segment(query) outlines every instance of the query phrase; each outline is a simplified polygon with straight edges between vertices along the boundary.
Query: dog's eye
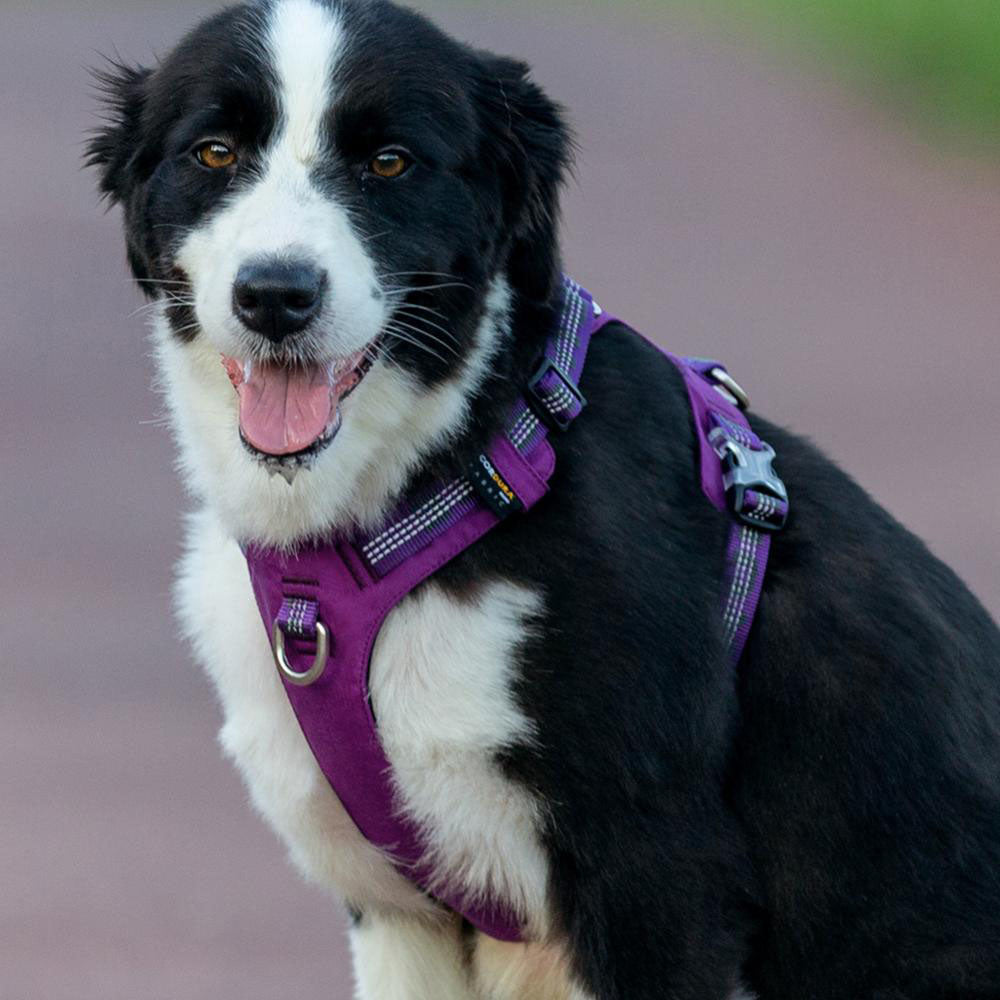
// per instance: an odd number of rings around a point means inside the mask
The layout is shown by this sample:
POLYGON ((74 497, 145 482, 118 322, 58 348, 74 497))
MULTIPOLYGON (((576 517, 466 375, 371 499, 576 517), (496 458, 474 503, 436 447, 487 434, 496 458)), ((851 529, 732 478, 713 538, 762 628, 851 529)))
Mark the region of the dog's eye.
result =
POLYGON ((196 159, 204 166, 210 169, 224 169, 235 165, 237 158, 236 153, 226 145, 218 141, 210 141, 201 144, 194 151, 196 159))
POLYGON ((370 162, 368 166, 369 171, 379 177, 387 179, 393 179, 402 175, 410 167, 410 162, 404 154, 398 151, 390 150, 378 154, 370 162))

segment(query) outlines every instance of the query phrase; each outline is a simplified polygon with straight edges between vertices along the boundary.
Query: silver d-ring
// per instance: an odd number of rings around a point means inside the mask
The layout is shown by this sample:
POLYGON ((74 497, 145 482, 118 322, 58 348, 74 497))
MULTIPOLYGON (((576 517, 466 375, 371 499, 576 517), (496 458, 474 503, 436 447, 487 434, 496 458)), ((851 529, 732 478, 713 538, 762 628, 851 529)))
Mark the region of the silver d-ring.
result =
POLYGON ((717 384, 716 388, 722 387, 732 397, 732 401, 742 410, 748 410, 750 405, 749 396, 743 388, 722 366, 711 369, 709 373, 717 384))
POLYGON ((312 666, 308 671, 300 673, 294 670, 287 659, 285 643, 285 633, 277 621, 274 626, 272 636, 272 648, 275 662, 281 676, 291 684, 302 687, 313 685, 323 674, 328 662, 330 645, 328 629, 318 620, 315 625, 316 633, 316 652, 312 666))

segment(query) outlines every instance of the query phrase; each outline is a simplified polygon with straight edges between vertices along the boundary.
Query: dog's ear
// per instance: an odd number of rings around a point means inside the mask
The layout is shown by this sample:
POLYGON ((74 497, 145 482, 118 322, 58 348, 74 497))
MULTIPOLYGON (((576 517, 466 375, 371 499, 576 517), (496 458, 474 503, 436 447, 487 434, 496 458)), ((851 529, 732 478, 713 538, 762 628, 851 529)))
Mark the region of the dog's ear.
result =
POLYGON ((572 160, 573 141, 561 109, 530 77, 530 68, 521 61, 480 53, 480 75, 478 92, 489 151, 501 175, 506 224, 513 237, 509 266, 512 278, 519 287, 534 298, 548 299, 559 281, 559 259, 557 241, 560 190, 572 160))
POLYGON ((140 152, 142 143, 142 120, 151 70, 109 60, 106 66, 92 71, 101 97, 104 112, 102 123, 94 132, 86 145, 85 160, 87 166, 98 168, 102 195, 114 204, 126 200, 131 170, 140 152))
MULTIPOLYGON (((141 199, 138 195, 144 146, 143 120, 152 70, 109 61, 105 67, 94 71, 104 110, 102 124, 93 132, 86 146, 85 164, 98 170, 100 191, 111 204, 125 204, 126 219, 135 214, 141 199)), ((152 287, 144 282, 151 276, 146 254, 132 235, 132 228, 126 223, 126 244, 128 260, 133 273, 147 296, 152 296, 152 287)))

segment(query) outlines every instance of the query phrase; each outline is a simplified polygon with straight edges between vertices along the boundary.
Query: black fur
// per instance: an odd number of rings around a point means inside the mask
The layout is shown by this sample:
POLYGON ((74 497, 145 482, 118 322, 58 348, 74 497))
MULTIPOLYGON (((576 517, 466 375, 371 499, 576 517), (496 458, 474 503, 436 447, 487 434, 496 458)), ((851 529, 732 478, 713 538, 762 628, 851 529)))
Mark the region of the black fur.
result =
MULTIPOLYGON (((525 64, 461 46, 414 12, 377 0, 340 4, 353 43, 336 73, 340 98, 327 135, 329 154, 316 169, 315 179, 349 209, 388 282, 409 289, 399 316, 432 350, 394 340, 385 346, 400 362, 430 385, 452 376, 471 344, 482 315, 484 292, 496 271, 509 269, 523 291, 521 328, 533 331, 528 356, 536 354, 539 331, 549 328, 549 303, 560 280, 555 230, 559 190, 569 158, 570 140, 558 108, 530 81, 525 64), (389 185, 363 174, 364 163, 388 141, 405 146, 417 159, 407 176, 389 185), (443 344, 429 308, 447 316, 450 339, 443 344)), ((129 257, 134 274, 148 294, 184 281, 172 258, 184 235, 225 203, 226 195, 258 178, 261 153, 277 121, 272 72, 259 54, 267 4, 226 9, 187 36, 154 73, 113 63, 98 75, 110 114, 89 145, 87 162, 100 170, 102 193, 124 206, 129 257), (209 134, 231 138, 241 147, 241 166, 236 172, 206 171, 194 164, 192 145, 209 134)), ((171 318, 180 336, 196 336, 191 311, 179 308, 171 318)), ((504 391, 504 399, 489 398, 484 424, 493 425, 512 395, 504 391)), ((527 358, 517 351, 509 369, 496 372, 496 384, 504 384, 527 358)))
POLYGON ((1000 998, 1000 635, 984 609, 951 572, 813 447, 753 414, 754 428, 776 447, 794 507, 788 528, 776 538, 758 618, 737 676, 732 675, 718 642, 720 578, 727 525, 700 494, 690 413, 673 365, 621 326, 596 338, 581 387, 591 404, 558 445, 558 465, 552 493, 524 520, 507 522, 443 571, 457 594, 485 577, 508 577, 545 590, 548 628, 526 653, 520 700, 545 737, 542 749, 513 751, 503 762, 512 776, 539 791, 552 810, 547 846, 554 864, 554 889, 585 980, 598 998, 722 998, 738 971, 763 1000, 1000 998))
MULTIPOLYGON (((690 410, 673 365, 624 326, 614 325, 596 338, 581 386, 591 405, 566 435, 555 437, 559 463, 550 494, 529 516, 512 518, 442 570, 436 578, 461 596, 498 577, 540 588, 547 598, 542 631, 524 650, 517 697, 542 736, 538 746, 510 749, 500 763, 545 802, 553 900, 579 979, 597 1000, 723 1000, 741 979, 764 1000, 992 1000, 1000 997, 1000 632, 956 577, 812 446, 754 415, 753 425, 775 448, 793 501, 789 527, 775 539, 760 611, 738 674, 728 667, 720 638, 720 584, 728 521, 708 505, 699 488, 690 410)), ((319 181, 350 203, 385 272, 419 271, 455 274, 463 286, 411 293, 410 301, 442 312, 459 339, 458 358, 437 359, 399 344, 392 356, 431 384, 452 374, 473 337, 489 276, 505 270, 515 292, 513 336, 474 405, 472 426, 457 446, 430 459, 421 475, 431 477, 460 467, 494 435, 516 392, 523 388, 555 316, 559 262, 555 230, 570 141, 558 110, 528 78, 526 66, 459 46, 412 13, 378 2, 344 5, 357 41, 341 70, 343 89, 319 181), (357 168, 386 137, 412 145, 419 166, 402 184, 374 189, 357 168)), ((124 204, 130 261, 151 294, 172 274, 171 247, 225 198, 226 186, 253 180, 253 149, 262 147, 276 119, 267 70, 240 41, 255 31, 257 8, 234 8, 189 36, 155 73, 118 66, 107 78, 112 119, 89 148, 107 196, 124 204), (245 173, 209 178, 191 166, 189 146, 207 127, 236 131, 250 152, 245 173)))

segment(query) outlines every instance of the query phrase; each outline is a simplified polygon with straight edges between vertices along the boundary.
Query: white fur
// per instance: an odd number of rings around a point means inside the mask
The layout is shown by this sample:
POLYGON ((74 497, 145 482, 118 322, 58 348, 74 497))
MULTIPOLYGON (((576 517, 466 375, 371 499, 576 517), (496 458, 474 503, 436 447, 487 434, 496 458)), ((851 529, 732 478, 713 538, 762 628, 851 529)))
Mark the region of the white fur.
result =
MULTIPOLYGON (((489 757, 496 748, 530 736, 530 728, 508 695, 513 653, 540 604, 536 596, 507 584, 495 584, 473 604, 455 601, 433 586, 406 600, 391 613, 373 652, 371 691, 381 734, 402 799, 429 836, 442 877, 457 876, 468 889, 497 892, 541 928, 544 924, 546 869, 536 838, 538 814, 533 800, 504 780, 489 757)), ((211 511, 192 516, 177 589, 178 610, 197 655, 217 688, 225 716, 220 742, 243 773, 255 805, 286 841, 297 865, 309 878, 338 891, 356 905, 430 913, 423 899, 359 834, 342 809, 311 754, 279 681, 251 591, 245 559, 211 511)))
POLYGON ((376 337, 389 317, 372 259, 343 206, 317 187, 311 174, 324 147, 325 127, 333 98, 330 83, 344 40, 343 29, 332 10, 309 0, 284 0, 275 8, 266 40, 277 78, 280 113, 278 128, 265 157, 260 179, 231 199, 203 225, 193 228, 179 248, 175 259, 193 283, 195 310, 202 336, 220 353, 242 359, 256 355, 255 337, 248 333, 232 311, 232 289, 239 268, 257 257, 304 258, 325 270, 329 279, 327 303, 316 325, 322 332, 317 360, 332 360, 356 354, 376 337))
MULTIPOLYGON (((323 150, 323 127, 333 99, 329 83, 346 38, 334 12, 309 0, 282 0, 272 11, 266 46, 280 84, 281 121, 259 180, 186 238, 178 259, 193 283, 200 334, 187 344, 173 335, 162 309, 153 324, 160 381, 170 410, 186 480, 205 508, 191 518, 177 589, 179 614, 197 655, 216 687, 225 717, 219 740, 246 782, 253 803, 286 843, 292 860, 307 878, 334 890, 365 912, 365 923, 351 936, 359 968, 359 997, 374 1000, 505 1000, 516 995, 487 985, 502 974, 485 968, 474 974, 465 966, 456 922, 411 885, 360 835, 321 772, 300 730, 276 672, 236 538, 286 547, 335 527, 377 523, 424 455, 464 428, 470 396, 482 382, 509 326, 510 290, 503 278, 495 280, 473 349, 454 378, 430 392, 400 369, 379 360, 343 406, 342 427, 334 442, 290 484, 269 475, 239 441, 236 399, 219 356, 247 357, 246 334, 230 313, 231 287, 240 264, 262 254, 306 254, 329 272, 333 309, 321 322, 323 349, 332 357, 350 354, 375 338, 389 317, 374 267, 346 212, 311 182, 310 169, 323 150)), ((506 780, 492 759, 497 750, 535 735, 510 694, 517 649, 541 608, 541 596, 497 582, 470 600, 458 600, 431 584, 391 612, 374 650, 371 674, 372 698, 401 803, 425 831, 440 885, 456 882, 476 894, 498 896, 524 916, 531 931, 541 936, 548 929, 546 861, 539 844, 540 808, 528 793, 506 780)), ((535 968, 538 958, 516 959, 509 953, 519 968, 535 968)))
POLYGON ((333 307, 319 324, 323 349, 331 358, 351 354, 375 338, 389 317, 373 263, 344 209, 313 184, 310 171, 323 150, 334 69, 347 41, 335 11, 310 0, 281 0, 271 12, 265 46, 280 85, 281 119, 259 180, 186 238, 178 260, 194 284, 199 336, 184 344, 171 331, 162 309, 153 324, 160 379, 171 414, 186 480, 205 507, 191 519, 176 592, 180 619, 220 697, 225 719, 219 741, 238 766, 254 804, 287 845, 291 858, 307 878, 339 893, 366 915, 352 935, 360 1000, 589 1000, 570 979, 564 954, 549 938, 548 872, 538 833, 544 818, 537 800, 506 778, 494 761, 497 751, 537 736, 511 695, 518 650, 542 610, 542 595, 498 581, 463 600, 430 583, 391 612, 374 648, 370 679, 372 699, 402 807, 424 830, 438 884, 497 898, 520 913, 537 944, 506 945, 479 937, 468 962, 456 917, 435 906, 361 836, 315 762, 278 678, 236 538, 287 547, 333 528, 377 523, 423 457, 461 431, 468 417, 468 400, 484 379, 509 327, 510 289, 501 277, 494 282, 472 351, 454 378, 430 392, 401 370, 379 360, 343 406, 341 433, 291 485, 270 476, 239 441, 236 399, 219 356, 246 357, 246 333, 230 314, 231 287, 240 264, 262 254, 307 255, 328 271, 333 307))
POLYGON ((356 1000, 476 1000, 465 963, 457 920, 435 928, 414 920, 366 916, 360 926, 352 930, 350 938, 356 976, 356 1000))
POLYGON ((352 523, 372 525, 379 521, 423 456, 459 432, 467 421, 469 396, 482 382, 509 326, 510 289, 505 279, 495 280, 474 346, 456 377, 428 392, 401 370, 379 361, 342 406, 343 426, 331 445, 290 486, 282 479, 272 477, 240 444, 236 395, 224 371, 216 348, 202 336, 187 344, 178 341, 162 312, 154 319, 153 334, 163 394, 170 412, 185 480, 194 495, 205 500, 218 512, 232 536, 271 545, 290 546, 300 539, 352 523))
POLYGON ((284 119, 284 133, 275 155, 308 166, 314 164, 322 149, 323 122, 328 114, 332 97, 329 81, 341 54, 344 41, 343 28, 329 7, 322 6, 311 0, 285 0, 277 9, 271 25, 269 45, 280 86, 284 119))
POLYGON ((242 447, 239 438, 237 399, 222 366, 217 349, 202 336, 184 344, 174 335, 161 311, 153 328, 161 385, 171 417, 185 479, 193 494, 207 501, 218 513, 233 536, 272 545, 291 546, 299 539, 352 523, 375 524, 423 457, 461 430, 468 415, 468 398, 483 380, 507 330, 509 321, 510 291, 505 279, 496 279, 475 343, 456 377, 428 392, 402 371, 379 361, 343 405, 343 428, 330 446, 291 485, 272 476, 242 447))
POLYGON ((457 922, 432 928, 414 920, 368 916, 351 933, 352 951, 357 971, 357 1000, 592 1000, 591 995, 573 982, 564 950, 550 944, 506 944, 480 935, 468 960, 463 956, 463 946, 457 922))
POLYGON ((240 770, 256 808, 284 840, 296 865, 308 879, 338 892, 355 904, 420 913, 429 912, 423 897, 359 834, 320 770, 306 742, 275 669, 265 632, 252 594, 245 558, 209 509, 190 517, 186 554, 180 566, 176 595, 179 616, 196 654, 218 691, 225 719, 219 741, 240 770))
POLYGON ((188 486, 214 508, 232 535, 282 547, 348 523, 376 524, 423 456, 461 430, 468 415, 467 400, 484 378, 509 325, 510 291, 504 278, 494 280, 475 344, 454 379, 429 392, 400 369, 379 360, 342 406, 342 428, 332 444, 289 487, 244 450, 239 440, 237 398, 221 365, 221 355, 245 359, 254 353, 246 331, 231 312, 232 285, 241 263, 264 254, 306 254, 330 274, 330 306, 319 319, 316 361, 350 356, 375 339, 389 319, 388 295, 373 296, 380 288, 373 262, 344 209, 314 185, 309 172, 323 149, 324 125, 335 97, 329 83, 347 37, 333 10, 310 0, 282 0, 273 10, 266 37, 268 53, 280 85, 281 121, 260 179, 186 237, 177 259, 193 284, 199 333, 192 343, 182 343, 171 330, 162 303, 153 323, 159 368, 188 486))
POLYGON ((564 950, 554 945, 533 943, 521 944, 501 942, 481 936, 477 941, 473 959, 473 972, 477 1000, 589 1000, 589 996, 572 979, 564 950))
POLYGON ((511 692, 515 652, 542 606, 538 595, 508 583, 496 582, 468 601, 457 601, 432 583, 399 605, 386 622, 375 644, 370 678, 373 706, 398 791, 407 812, 427 834, 439 886, 456 885, 473 895, 505 899, 526 920, 534 937, 546 934, 547 864, 537 837, 541 818, 537 801, 503 777, 492 757, 504 747, 533 740, 533 729, 514 702, 511 692))
MULTIPOLYGON (((462 961, 462 943, 455 922, 433 928, 414 920, 367 916, 360 926, 352 930, 351 941, 357 976, 356 1000, 593 1000, 593 996, 573 979, 565 949, 551 943, 505 943, 483 936, 477 937, 467 967, 462 961)), ((737 987, 726 1000, 757 1000, 755 995, 737 987)))

